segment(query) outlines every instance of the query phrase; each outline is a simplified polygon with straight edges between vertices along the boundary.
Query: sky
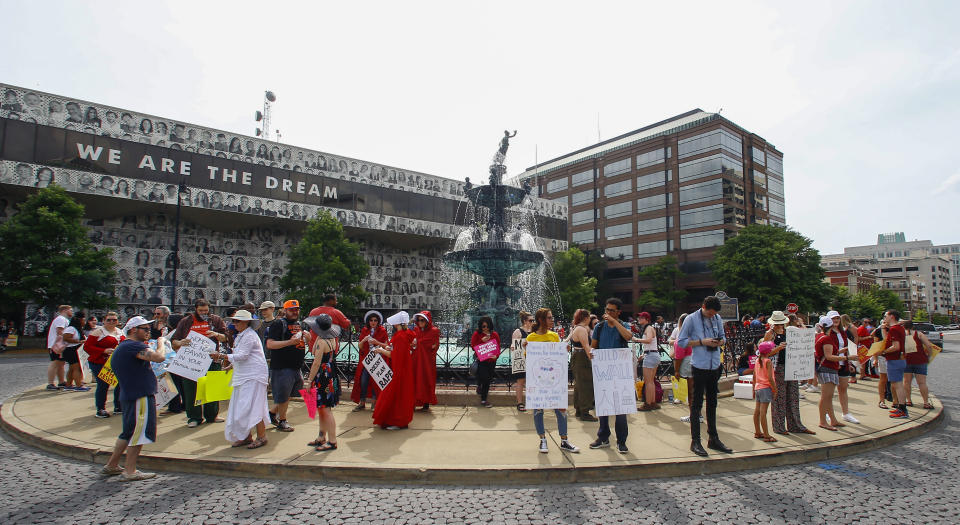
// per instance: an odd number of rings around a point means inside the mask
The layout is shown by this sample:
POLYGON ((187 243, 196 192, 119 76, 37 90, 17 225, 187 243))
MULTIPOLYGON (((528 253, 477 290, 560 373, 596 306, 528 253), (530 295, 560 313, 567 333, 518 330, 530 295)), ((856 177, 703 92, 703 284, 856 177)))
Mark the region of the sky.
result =
POLYGON ((482 180, 504 129, 517 130, 506 161, 511 176, 529 166, 695 108, 716 112, 766 139, 784 153, 787 222, 823 253, 838 253, 846 246, 874 244, 878 233, 904 231, 908 240, 928 239, 937 244, 960 243, 952 207, 960 195, 960 30, 960 2, 833 1, 829 2, 496 2, 258 2, 230 1, 75 2, 0 0, 4 23, 0 38, 0 82, 250 135, 266 89, 277 93, 273 120, 285 143, 451 178, 482 180))

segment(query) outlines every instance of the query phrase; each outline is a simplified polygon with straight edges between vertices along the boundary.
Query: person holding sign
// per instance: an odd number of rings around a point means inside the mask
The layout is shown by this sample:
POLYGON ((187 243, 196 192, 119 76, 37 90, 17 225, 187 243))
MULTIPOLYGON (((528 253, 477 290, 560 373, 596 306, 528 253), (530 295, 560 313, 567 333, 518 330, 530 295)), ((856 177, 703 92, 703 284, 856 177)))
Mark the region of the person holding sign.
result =
POLYGON ((133 481, 149 479, 155 477, 155 473, 145 473, 137 470, 136 465, 142 445, 156 442, 157 412, 155 397, 157 390, 157 379, 149 363, 165 361, 164 353, 151 351, 146 343, 149 339, 151 322, 139 316, 135 316, 126 323, 124 330, 127 338, 118 345, 111 357, 111 365, 119 381, 120 399, 122 410, 122 430, 108 461, 100 473, 106 475, 118 475, 123 474, 122 481, 133 481), (126 451, 125 469, 119 467, 120 456, 126 451))
MULTIPOLYGON (((118 327, 119 318, 117 312, 111 311, 104 316, 104 325, 90 332, 84 343, 84 350, 88 355, 88 362, 96 383, 95 398, 96 410, 95 417, 102 418, 110 417, 110 413, 105 410, 106 398, 110 384, 99 377, 100 372, 115 349, 125 338, 122 332, 118 327)), ((119 398, 119 390, 115 387, 113 396, 114 414, 121 414, 121 409, 119 398)))
POLYGON ((520 413, 526 411, 524 400, 525 382, 525 363, 515 364, 522 360, 523 346, 527 337, 531 333, 534 320, 534 316, 525 311, 520 311, 518 315, 520 322, 520 326, 516 329, 512 335, 511 359, 513 372, 511 376, 516 382, 516 391, 517 409, 520 413))
POLYGON ((929 358, 933 345, 924 333, 914 329, 912 321, 906 320, 902 323, 906 333, 906 351, 905 355, 906 367, 904 374, 904 388, 906 396, 905 403, 909 408, 913 406, 911 399, 912 382, 915 376, 923 402, 923 409, 932 409, 933 405, 929 401, 929 391, 926 380, 929 358))
POLYGON ((903 419, 908 419, 908 414, 906 402, 906 394, 904 386, 903 375, 906 370, 906 363, 904 357, 906 334, 904 327, 900 323, 900 315, 898 311, 890 309, 886 313, 884 319, 889 327, 884 334, 885 347, 882 353, 887 363, 887 375, 890 382, 894 401, 894 408, 890 414, 890 418, 903 419))
MULTIPOLYGON (((539 308, 535 315, 535 322, 533 326, 533 332, 526 337, 527 342, 545 342, 560 343, 560 336, 551 330, 554 322, 554 317, 551 310, 547 308, 539 308)), ((579 448, 568 442, 567 429, 567 420, 566 409, 554 409, 561 441, 561 450, 578 454, 579 448)), ((534 421, 536 430, 540 438, 539 452, 545 453, 549 451, 545 434, 544 419, 544 409, 534 409, 534 421)))
MULTIPOLYGON (((194 311, 182 318, 170 339, 174 350, 179 350, 181 346, 189 345, 188 333, 193 332, 208 338, 217 345, 227 342, 226 325, 222 318, 209 313, 210 309, 209 302, 201 298, 194 301, 194 311)), ((181 394, 187 415, 188 421, 187 426, 191 428, 196 427, 204 422, 211 423, 218 421, 219 407, 219 401, 206 403, 201 406, 195 406, 197 386, 197 381, 183 377, 181 384, 183 390, 181 394)), ((217 361, 213 361, 207 370, 221 370, 221 364, 217 361)))
POLYGON ((764 335, 763 342, 773 342, 775 346, 769 355, 774 365, 774 377, 775 389, 779 393, 772 401, 772 425, 775 433, 787 436, 790 432, 797 433, 815 434, 815 432, 806 428, 801 421, 799 406, 799 385, 797 381, 789 381, 785 380, 786 363, 787 359, 786 350, 787 342, 786 327, 791 320, 781 311, 774 311, 768 320, 771 327, 764 335))
POLYGON ((260 323, 246 310, 239 310, 230 318, 237 330, 231 354, 214 352, 209 355, 216 361, 229 360, 233 365, 233 373, 231 384, 234 390, 229 405, 224 434, 233 447, 246 446, 249 450, 261 447, 267 443, 266 426, 270 421, 267 398, 268 369, 262 346, 254 326, 260 323), (257 436, 255 440, 251 437, 251 428, 256 428, 257 436))
POLYGON ((328 314, 322 314, 309 317, 303 321, 314 337, 311 350, 314 357, 307 383, 317 390, 316 400, 319 428, 318 438, 307 445, 315 447, 315 451, 331 451, 337 448, 336 422, 331 410, 338 404, 341 389, 336 367, 336 355, 339 349, 340 326, 333 323, 332 317, 328 314))
POLYGON ((817 379, 821 389, 821 397, 818 405, 820 418, 819 426, 827 430, 836 431, 845 424, 840 422, 835 415, 833 407, 833 393, 839 381, 838 371, 840 363, 845 357, 839 352, 847 347, 846 336, 842 329, 831 317, 823 316, 818 320, 823 332, 818 337, 816 343, 817 379))
POLYGON ((477 378, 477 392, 480 397, 480 405, 489 408, 494 406, 487 401, 490 385, 494 376, 495 366, 501 345, 499 335, 494 329, 492 318, 483 315, 478 322, 478 327, 471 337, 471 346, 478 361, 477 378))
POLYGON ((358 365, 355 372, 351 397, 352 401, 358 404, 352 411, 364 411, 366 396, 371 396, 375 405, 380 388, 375 384, 366 368, 362 365, 371 348, 371 342, 385 344, 389 337, 386 330, 382 325, 383 317, 381 313, 375 310, 371 310, 364 315, 364 325, 359 336, 359 352, 358 365))
POLYGON ((377 343, 375 351, 385 358, 389 358, 393 374, 392 379, 381 392, 373 413, 373 423, 387 430, 395 430, 407 427, 412 419, 415 406, 415 393, 413 373, 413 359, 412 354, 417 344, 415 331, 408 329, 409 316, 405 311, 401 311, 386 320, 393 328, 393 335, 388 346, 377 343))
MULTIPOLYGON (((617 298, 607 298, 605 305, 605 312, 603 316, 603 321, 597 324, 591 336, 590 346, 595 349, 613 349, 628 348, 628 343, 633 336, 628 323, 622 323, 619 319, 622 307, 622 301, 617 298)), ((618 451, 625 455, 628 451, 626 441, 628 434, 628 428, 626 414, 619 414, 615 416, 615 427, 618 451)), ((611 433, 609 426, 609 416, 599 416, 599 427, 596 440, 588 446, 592 449, 609 447, 609 437, 611 433)))
POLYGON ((594 407, 594 394, 593 375, 591 361, 593 357, 592 348, 590 344, 590 331, 588 327, 590 322, 590 312, 585 309, 577 309, 573 317, 573 327, 570 337, 572 348, 571 360, 570 365, 573 373, 574 383, 573 403, 575 408, 575 416, 582 421, 599 421, 596 417, 589 413, 594 407))
POLYGON ((416 326, 415 331, 417 342, 414 354, 415 396, 415 405, 422 405, 423 412, 429 410, 429 405, 438 403, 436 396, 436 374, 437 370, 436 359, 441 337, 439 328, 433 325, 431 313, 425 310, 413 315, 416 326))

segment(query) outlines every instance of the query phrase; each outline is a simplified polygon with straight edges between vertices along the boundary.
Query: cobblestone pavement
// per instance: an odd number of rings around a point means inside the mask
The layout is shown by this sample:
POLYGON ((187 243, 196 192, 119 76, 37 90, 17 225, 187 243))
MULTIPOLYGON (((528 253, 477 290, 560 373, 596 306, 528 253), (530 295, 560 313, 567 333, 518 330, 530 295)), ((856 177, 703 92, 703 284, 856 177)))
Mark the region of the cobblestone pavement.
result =
MULTIPOLYGON (((960 426, 948 411, 944 423, 928 434, 894 446, 837 461, 722 475, 620 482, 496 488, 448 486, 423 487, 269 481, 162 473, 154 480, 128 484, 97 476, 99 465, 57 457, 26 446, 0 432, 0 523, 130 523, 147 518, 152 523, 251 523, 255 522, 406 523, 637 523, 641 522, 724 523, 786 522, 801 523, 960 523, 960 477, 958 473, 960 426)), ((46 356, 13 357, 0 355, 0 400, 42 382, 45 376, 46 356)), ((960 405, 960 343, 953 339, 931 369, 931 389, 951 411, 960 405)))

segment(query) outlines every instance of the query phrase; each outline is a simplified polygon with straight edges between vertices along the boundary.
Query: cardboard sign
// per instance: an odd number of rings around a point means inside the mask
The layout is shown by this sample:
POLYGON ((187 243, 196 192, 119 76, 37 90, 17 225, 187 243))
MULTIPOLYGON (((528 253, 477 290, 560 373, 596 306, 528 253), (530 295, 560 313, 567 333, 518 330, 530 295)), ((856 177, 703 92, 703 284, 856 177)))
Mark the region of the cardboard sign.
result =
POLYGON ((370 351, 364 359, 363 365, 366 369, 378 387, 382 390, 392 381, 393 372, 379 353, 370 351))
POLYGON ((181 346, 176 355, 166 367, 166 371, 194 381, 206 375, 213 359, 208 355, 216 350, 216 344, 208 338, 193 331, 188 333, 189 344, 181 346))
POLYGON ((489 339, 491 340, 473 347, 475 353, 478 361, 484 361, 498 357, 500 353, 500 348, 495 339, 489 339))
POLYGON ((622 349, 597 349, 593 351, 594 357, 591 361, 593 376, 596 416, 605 416, 637 413, 635 393, 633 354, 632 349, 624 348, 622 349))
POLYGON ((785 381, 797 381, 811 379, 815 376, 815 350, 816 332, 814 328, 803 328, 788 326, 786 330, 786 342, 785 381))
POLYGON ((512 373, 516 374, 525 372, 525 357, 522 345, 523 339, 518 339, 513 341, 511 352, 511 367, 512 373))
POLYGON ((233 369, 226 371, 209 371, 205 376, 198 378, 195 406, 199 406, 207 403, 228 400, 232 397, 233 387, 231 386, 233 369))
POLYGON ((568 405, 568 372, 567 343, 528 342, 526 352, 526 400, 525 404, 528 409, 566 409, 568 405))
POLYGON ((112 354, 106 362, 99 373, 97 377, 101 380, 109 384, 110 386, 115 387, 118 385, 118 380, 115 375, 111 366, 112 354))
MULTIPOLYGON (((176 354, 168 340, 165 340, 164 353, 166 357, 165 361, 161 363, 149 362, 155 374, 158 378, 165 373, 167 367, 172 361, 176 354)), ((152 351, 157 351, 157 339, 152 339, 147 342, 148 348, 152 351)))
POLYGON ((173 399, 179 394, 170 380, 168 374, 164 374, 157 377, 157 392, 155 396, 156 406, 158 410, 169 403, 173 399))

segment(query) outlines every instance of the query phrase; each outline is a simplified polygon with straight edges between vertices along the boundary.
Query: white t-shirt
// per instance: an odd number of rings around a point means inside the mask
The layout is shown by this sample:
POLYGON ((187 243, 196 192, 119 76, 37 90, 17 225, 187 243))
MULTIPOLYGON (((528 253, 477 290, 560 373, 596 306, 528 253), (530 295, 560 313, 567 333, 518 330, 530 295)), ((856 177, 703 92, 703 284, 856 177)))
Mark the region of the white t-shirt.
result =
POLYGON ((52 349, 53 346, 56 341, 58 328, 66 328, 69 324, 69 320, 65 317, 59 314, 52 322, 48 334, 48 338, 47 345, 48 349, 52 349))
MULTIPOLYGON (((77 329, 71 326, 69 326, 64 329, 64 335, 71 334, 74 339, 78 340, 82 339, 77 329)), ((70 348, 75 347, 80 345, 82 343, 67 343, 67 347, 70 348)))

